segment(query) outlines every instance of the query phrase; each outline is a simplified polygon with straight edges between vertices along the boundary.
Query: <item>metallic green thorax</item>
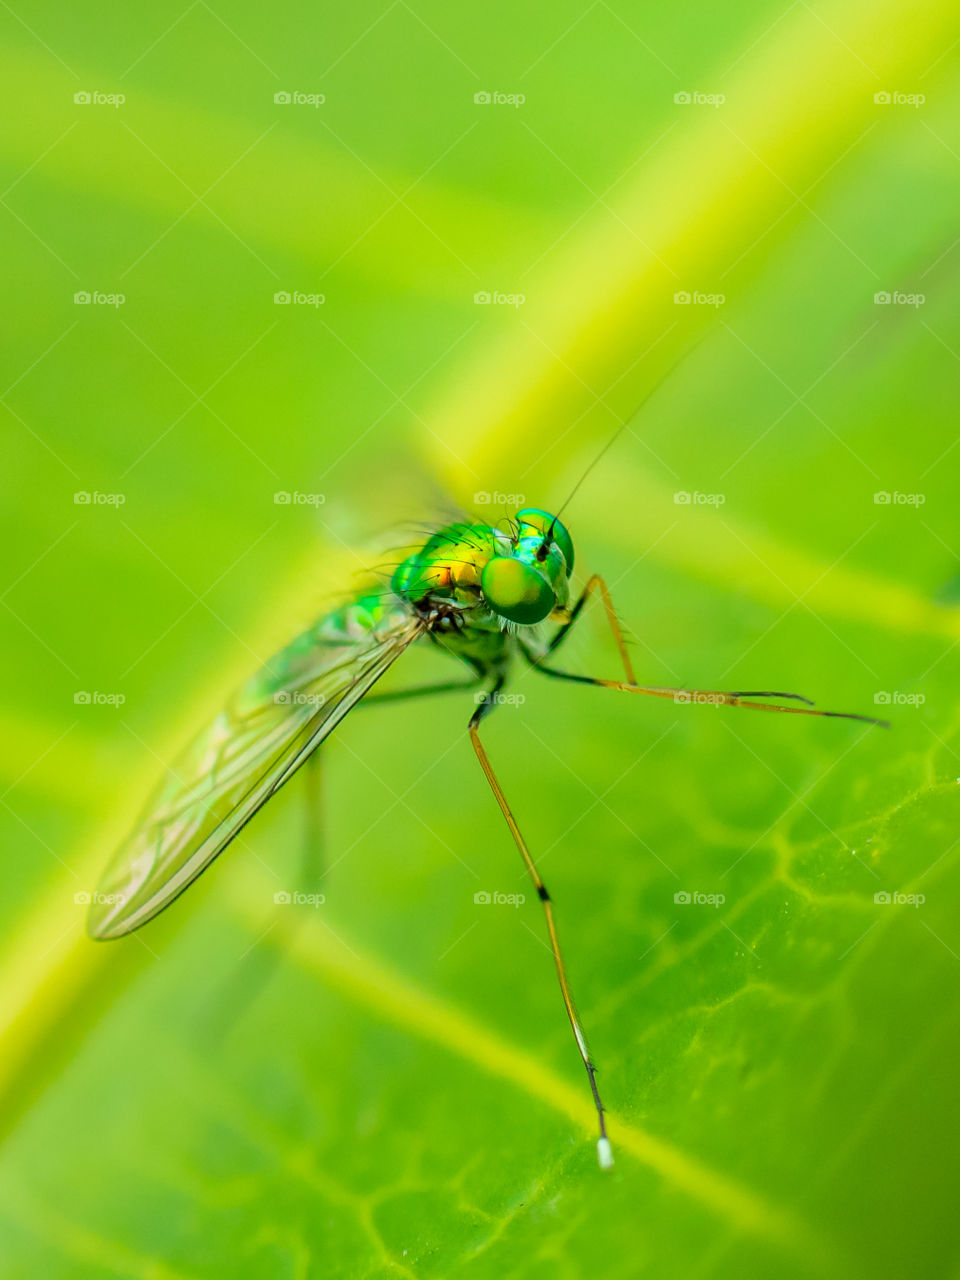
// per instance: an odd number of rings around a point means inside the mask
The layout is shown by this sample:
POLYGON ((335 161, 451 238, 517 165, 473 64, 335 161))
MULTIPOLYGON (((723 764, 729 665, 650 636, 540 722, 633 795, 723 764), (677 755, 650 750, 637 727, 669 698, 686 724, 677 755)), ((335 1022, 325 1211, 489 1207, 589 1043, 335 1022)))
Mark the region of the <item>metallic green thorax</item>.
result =
POLYGON ((482 523, 456 522, 437 531, 394 572, 391 585, 394 594, 428 621, 433 637, 470 662, 484 666, 501 664, 505 656, 508 636, 565 609, 569 593, 569 577, 573 563, 573 546, 568 532, 552 514, 532 508, 520 512, 507 531, 482 523))

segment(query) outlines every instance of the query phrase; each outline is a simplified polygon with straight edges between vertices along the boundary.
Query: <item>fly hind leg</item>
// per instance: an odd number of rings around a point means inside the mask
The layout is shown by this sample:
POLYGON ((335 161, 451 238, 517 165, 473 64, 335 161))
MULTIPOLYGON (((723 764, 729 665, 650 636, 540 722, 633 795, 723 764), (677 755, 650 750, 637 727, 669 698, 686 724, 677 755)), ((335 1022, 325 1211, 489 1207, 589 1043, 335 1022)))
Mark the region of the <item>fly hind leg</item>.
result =
POLYGON ((474 750, 531 879, 543 910, 563 1001, 582 1062, 587 1073, 598 1121, 597 1157, 602 1169, 613 1165, 613 1155, 606 1128, 604 1110, 596 1079, 596 1069, 590 1056, 580 1018, 573 1000, 554 920, 552 899, 542 879, 480 738, 479 729, 481 723, 493 710, 505 681, 500 676, 473 714, 468 727, 474 750))

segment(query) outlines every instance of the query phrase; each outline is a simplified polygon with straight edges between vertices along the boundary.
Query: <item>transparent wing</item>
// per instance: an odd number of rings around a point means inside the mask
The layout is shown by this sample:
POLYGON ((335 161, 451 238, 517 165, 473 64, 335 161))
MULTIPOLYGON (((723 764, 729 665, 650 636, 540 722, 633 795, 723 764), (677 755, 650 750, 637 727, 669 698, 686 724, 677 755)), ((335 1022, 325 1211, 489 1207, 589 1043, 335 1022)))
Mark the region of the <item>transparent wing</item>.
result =
POLYGON ((392 627, 376 632, 318 626, 297 638, 236 694, 226 708, 180 757, 153 794, 133 831, 114 855, 89 909, 88 930, 93 938, 106 939, 128 934, 158 914, 200 875, 422 631, 420 620, 401 614, 392 627))

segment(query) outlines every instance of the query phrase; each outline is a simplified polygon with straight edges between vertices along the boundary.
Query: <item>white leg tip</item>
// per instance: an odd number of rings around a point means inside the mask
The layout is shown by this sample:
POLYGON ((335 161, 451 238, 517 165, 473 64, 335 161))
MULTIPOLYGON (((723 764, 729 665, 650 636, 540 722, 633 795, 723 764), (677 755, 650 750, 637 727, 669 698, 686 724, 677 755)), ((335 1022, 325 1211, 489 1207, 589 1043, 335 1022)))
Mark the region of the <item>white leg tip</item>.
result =
POLYGON ((614 1159, 611 1145, 609 1139, 602 1137, 597 1141, 597 1157, 600 1168, 606 1170, 612 1168, 614 1164, 614 1159))

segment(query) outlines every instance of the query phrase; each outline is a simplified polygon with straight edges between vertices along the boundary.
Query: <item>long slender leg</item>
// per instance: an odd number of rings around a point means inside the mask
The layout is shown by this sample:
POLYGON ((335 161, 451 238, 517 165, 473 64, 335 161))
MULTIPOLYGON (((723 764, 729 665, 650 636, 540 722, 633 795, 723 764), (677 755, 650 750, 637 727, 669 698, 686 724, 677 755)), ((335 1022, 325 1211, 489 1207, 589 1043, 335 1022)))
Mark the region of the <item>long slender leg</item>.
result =
POLYGON ((478 687, 483 681, 479 675, 471 679, 414 686, 397 690, 367 694, 357 706, 362 708, 366 706, 449 692, 467 690, 478 687))
POLYGON ((890 727, 889 722, 855 713, 845 713, 819 709, 809 706, 788 706, 777 703, 762 703, 751 700, 762 697, 791 698, 808 703, 801 695, 781 692, 735 692, 638 685, 622 681, 616 681, 564 672, 533 660, 532 665, 543 674, 556 678, 631 693, 667 699, 683 704, 721 705, 769 712, 846 719, 886 728, 890 727))
POLYGON ((566 621, 562 624, 547 646, 547 653, 552 654, 559 648, 570 632, 580 615, 587 601, 594 590, 599 589, 603 601, 604 609, 622 661, 628 682, 634 684, 636 679, 622 629, 614 609, 609 589, 601 575, 595 573, 590 578, 566 621))
MULTIPOLYGON (((213 1044, 223 1040, 262 994, 278 970, 285 947, 276 944, 277 936, 285 936, 287 948, 308 917, 307 897, 293 907, 281 906, 264 928, 261 940, 279 926, 280 933, 273 936, 273 945, 265 947, 255 945, 229 977, 222 982, 216 997, 204 1014, 202 1034, 213 1044)), ((322 760, 321 749, 313 752, 305 762, 302 771, 305 806, 304 834, 292 887, 299 895, 318 894, 325 872, 325 843, 323 831, 322 760)), ((476 679, 413 687, 384 693, 368 694, 358 705, 362 707, 374 702, 395 701, 433 693, 439 693, 476 687, 481 681, 478 675, 476 679)))
POLYGON ((304 832, 299 879, 301 889, 305 892, 315 892, 324 874, 326 857, 323 817, 323 783, 324 769, 320 750, 316 750, 308 758, 303 766, 305 813, 304 832))
POLYGON ((323 835, 323 810, 321 750, 316 750, 307 758, 300 773, 305 813, 303 837, 297 852, 295 872, 275 899, 275 903, 288 903, 292 905, 276 905, 257 940, 240 958, 240 962, 220 984, 216 995, 204 1017, 203 1035, 213 1044, 224 1040, 262 996, 277 974, 284 956, 309 915, 308 903, 315 902, 324 875, 325 861, 325 843, 323 835), (270 945, 258 945, 277 928, 270 945), (286 940, 282 945, 276 941, 280 936, 286 940))
POLYGON ((612 1149, 607 1134, 603 1107, 596 1080, 596 1069, 590 1057, 583 1029, 573 1000, 554 921, 552 901, 493 769, 479 735, 479 725, 496 705, 496 696, 504 686, 504 678, 499 678, 484 701, 478 706, 469 723, 471 741, 482 769, 495 797, 532 881, 543 909, 563 1000, 589 1081, 598 1118, 599 1130, 597 1153, 601 1168, 610 1168, 613 1163, 612 1149))
POLYGON ((603 599, 606 615, 615 639, 627 677, 626 681, 616 681, 565 672, 551 666, 521 644, 521 651, 534 668, 551 677, 648 696, 670 699, 683 704, 697 703, 730 706, 763 711, 847 719, 887 728, 890 722, 858 714, 816 709, 810 699, 796 693, 780 691, 724 691, 637 685, 620 624, 614 610, 609 590, 602 577, 593 574, 569 615, 547 646, 546 657, 555 652, 570 632, 592 591, 598 587, 603 599), (806 705, 798 707, 752 701, 758 698, 778 698, 792 700, 806 705))

